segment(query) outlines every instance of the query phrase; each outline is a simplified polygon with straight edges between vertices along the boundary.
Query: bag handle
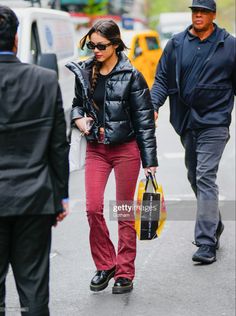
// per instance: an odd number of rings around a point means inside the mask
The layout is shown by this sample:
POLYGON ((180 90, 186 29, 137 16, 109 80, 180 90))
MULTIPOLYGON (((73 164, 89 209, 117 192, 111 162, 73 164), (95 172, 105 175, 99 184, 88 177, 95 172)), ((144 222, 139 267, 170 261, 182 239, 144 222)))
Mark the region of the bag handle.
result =
POLYGON ((158 186, 155 175, 151 175, 153 174, 150 172, 148 172, 148 176, 146 176, 145 192, 146 192, 148 185, 149 181, 151 180, 153 187, 155 191, 156 192, 158 188, 158 186))

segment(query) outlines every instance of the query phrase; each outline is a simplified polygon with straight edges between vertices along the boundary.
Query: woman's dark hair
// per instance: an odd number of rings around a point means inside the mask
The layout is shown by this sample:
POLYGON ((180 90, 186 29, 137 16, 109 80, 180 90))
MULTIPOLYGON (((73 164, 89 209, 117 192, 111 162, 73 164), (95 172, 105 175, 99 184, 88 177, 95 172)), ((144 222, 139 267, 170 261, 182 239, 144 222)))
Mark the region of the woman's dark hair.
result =
POLYGON ((117 24, 112 20, 101 20, 97 22, 96 22, 85 36, 81 39, 80 44, 81 49, 83 49, 85 45, 88 38, 90 39, 90 38, 93 33, 97 33, 108 40, 114 45, 118 45, 116 52, 118 52, 122 51, 127 48, 121 38, 120 30, 117 24))
POLYGON ((15 14, 11 9, 6 6, 4 6, 0 5, 0 51, 12 51, 13 47, 14 47, 15 37, 19 23, 19 22, 15 14))
MULTIPOLYGON (((90 38, 93 33, 97 33, 108 40, 110 42, 114 45, 118 45, 119 46, 115 49, 117 53, 127 49, 126 45, 124 43, 121 38, 121 35, 120 30, 117 24, 112 20, 101 20, 97 22, 96 22, 84 37, 81 39, 80 44, 81 49, 83 49, 86 44, 87 40, 90 39, 90 38)), ((92 74, 91 85, 91 95, 93 96, 94 91, 96 86, 98 76, 102 63, 98 61, 94 58, 94 65, 92 74)), ((97 110, 98 108, 94 102, 94 106, 97 110)))

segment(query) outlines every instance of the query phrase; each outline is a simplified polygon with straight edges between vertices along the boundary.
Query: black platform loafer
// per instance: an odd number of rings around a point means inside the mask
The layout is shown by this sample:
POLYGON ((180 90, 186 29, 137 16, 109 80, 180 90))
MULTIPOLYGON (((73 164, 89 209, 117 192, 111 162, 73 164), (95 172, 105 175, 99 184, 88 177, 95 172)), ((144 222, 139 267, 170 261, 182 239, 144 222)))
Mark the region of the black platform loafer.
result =
POLYGON ((97 271, 95 275, 92 279, 90 285, 90 290, 96 292, 104 290, 107 287, 110 280, 110 279, 114 277, 116 267, 111 268, 113 269, 107 270, 103 270, 97 271))
POLYGON ((196 262, 207 264, 210 264, 216 261, 216 247, 214 246, 204 245, 200 245, 198 249, 194 254, 192 258, 193 261, 196 262))
POLYGON ((115 294, 121 294, 131 292, 133 288, 133 282, 129 279, 121 277, 116 280, 112 289, 112 293, 115 294))
POLYGON ((218 250, 220 246, 220 237, 224 229, 224 224, 220 221, 217 228, 216 233, 216 249, 218 250))

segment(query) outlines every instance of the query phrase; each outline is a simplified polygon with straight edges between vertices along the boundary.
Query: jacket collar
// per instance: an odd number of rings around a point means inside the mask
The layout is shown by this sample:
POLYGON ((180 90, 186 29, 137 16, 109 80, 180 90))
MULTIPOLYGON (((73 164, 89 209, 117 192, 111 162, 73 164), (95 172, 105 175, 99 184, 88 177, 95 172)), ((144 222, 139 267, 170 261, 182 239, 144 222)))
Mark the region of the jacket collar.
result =
MULTIPOLYGON (((191 27, 191 25, 184 30, 184 31, 173 36, 172 39, 174 46, 177 47, 184 44, 183 43, 185 37, 188 33, 188 32, 191 27)), ((215 38, 217 38, 217 42, 216 44, 220 43, 224 43, 225 39, 229 36, 229 34, 226 30, 219 27, 214 23, 216 35, 215 34, 215 38)))
POLYGON ((20 63, 20 61, 15 55, 3 54, 4 55, 0 54, 0 62, 13 63, 20 63))
MULTIPOLYGON (((93 58, 90 58, 85 61, 82 61, 78 63, 73 62, 69 62, 66 66, 67 68, 73 72, 82 85, 84 89, 86 99, 87 98, 89 98, 91 88, 89 79, 90 77, 93 65, 93 58)), ((134 69, 130 62, 127 56, 122 52, 118 54, 119 61, 109 75, 113 75, 114 73, 125 72, 130 72, 134 69)))
POLYGON ((113 72, 126 71, 132 71, 133 67, 130 62, 128 58, 125 54, 126 53, 121 52, 119 53, 118 54, 118 62, 114 69, 113 68, 112 74, 113 72))
MULTIPOLYGON (((207 42, 214 43, 216 39, 217 31, 216 27, 215 27, 213 32, 205 39, 201 42, 207 42)), ((187 39, 188 37, 189 41, 194 41, 192 40, 198 39, 199 42, 199 37, 191 33, 191 27, 189 27, 187 31, 187 39)))

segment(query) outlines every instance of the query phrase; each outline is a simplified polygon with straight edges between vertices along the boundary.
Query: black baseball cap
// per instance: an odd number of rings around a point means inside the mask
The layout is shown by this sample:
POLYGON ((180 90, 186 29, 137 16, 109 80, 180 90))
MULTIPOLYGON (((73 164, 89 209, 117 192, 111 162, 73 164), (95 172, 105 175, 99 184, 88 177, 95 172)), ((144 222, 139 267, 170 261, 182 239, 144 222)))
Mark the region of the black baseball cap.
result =
POLYGON ((192 9, 197 8, 195 9, 200 8, 206 9, 213 12, 216 12, 216 2, 213 0, 193 0, 192 5, 188 7, 192 9))

